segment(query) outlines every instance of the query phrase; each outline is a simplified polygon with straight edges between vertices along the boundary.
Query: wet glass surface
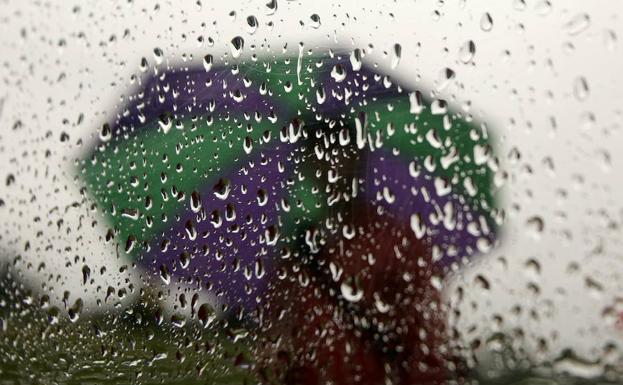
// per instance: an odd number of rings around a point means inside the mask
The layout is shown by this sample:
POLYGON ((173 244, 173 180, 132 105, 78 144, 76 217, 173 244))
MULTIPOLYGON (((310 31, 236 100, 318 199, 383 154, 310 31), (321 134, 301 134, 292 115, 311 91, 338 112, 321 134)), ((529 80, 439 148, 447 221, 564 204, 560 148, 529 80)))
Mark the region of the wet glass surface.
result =
POLYGON ((620 244, 622 178, 617 171, 621 139, 620 12, 615 3, 547 0, 400 2, 306 2, 278 0, 254 2, 51 2, 6 0, 0 3, 2 57, 0 61, 0 294, 0 383, 275 384, 605 384, 621 382, 623 311, 620 244))

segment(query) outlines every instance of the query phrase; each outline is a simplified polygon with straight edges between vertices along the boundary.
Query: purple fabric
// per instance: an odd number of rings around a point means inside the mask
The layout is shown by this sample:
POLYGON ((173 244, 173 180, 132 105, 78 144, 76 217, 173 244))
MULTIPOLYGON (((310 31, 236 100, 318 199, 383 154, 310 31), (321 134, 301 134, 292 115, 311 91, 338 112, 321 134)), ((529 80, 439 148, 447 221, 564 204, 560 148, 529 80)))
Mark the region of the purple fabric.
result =
POLYGON ((349 112, 351 107, 365 107, 364 101, 369 103, 374 101, 378 98, 388 98, 407 95, 399 91, 396 85, 392 83, 388 88, 384 85, 383 76, 373 72, 364 64, 358 71, 354 70, 349 58, 345 56, 339 59, 329 60, 325 62, 323 70, 319 77, 319 83, 325 89, 326 100, 321 104, 317 106, 318 112, 326 116, 337 116, 349 112), (344 79, 340 82, 331 75, 333 68, 337 65, 341 65, 346 73, 344 79), (352 93, 347 99, 346 95, 347 91, 352 93))
POLYGON ((151 122, 164 113, 176 114, 178 118, 182 116, 221 115, 228 113, 239 115, 244 113, 253 114, 257 111, 265 118, 272 111, 279 116, 287 111, 284 104, 278 102, 266 95, 261 95, 259 91, 259 84, 252 83, 248 88, 244 83, 242 76, 233 74, 230 69, 224 68, 214 69, 210 72, 197 68, 192 68, 187 71, 173 72, 165 72, 159 76, 151 76, 141 88, 142 98, 135 97, 117 119, 116 123, 111 125, 113 137, 127 132, 136 133, 139 128, 144 129, 150 126, 145 124, 151 122), (245 96, 240 102, 235 100, 232 93, 238 90, 245 96), (209 106, 212 102, 216 104, 213 112, 209 112, 209 106), (144 116, 145 122, 141 122, 139 116, 144 116), (206 85, 207 81, 211 81, 211 86, 206 85))
MULTIPOLYGON (((477 219, 477 213, 467 210, 468 205, 463 203, 460 197, 451 191, 446 195, 440 197, 436 190, 434 180, 435 176, 422 170, 416 178, 410 175, 408 163, 399 157, 395 156, 388 152, 377 150, 368 154, 366 169, 364 195, 367 202, 373 202, 377 206, 381 206, 391 214, 399 223, 410 223, 412 214, 419 213, 428 229, 424 239, 431 244, 440 246, 442 254, 440 263, 446 266, 462 257, 474 254, 479 236, 471 234, 467 229, 468 223, 477 219), (443 222, 443 209, 449 203, 453 209, 454 228, 448 229, 443 222), (389 189, 395 199, 391 204, 382 195, 385 188, 389 189), (447 255, 449 246, 456 248, 456 256, 447 255), (430 217, 437 217, 441 220, 436 223, 430 217), (427 191, 428 201, 425 197, 423 189, 427 191)), ((494 234, 484 234, 491 240, 494 234)))
POLYGON ((221 174, 230 178, 231 190, 227 199, 222 200, 215 195, 212 187, 218 182, 220 176, 215 176, 209 183, 205 183, 200 192, 203 212, 193 213, 189 207, 181 214, 181 218, 173 224, 170 230, 155 240, 150 252, 146 256, 146 261, 153 263, 153 272, 158 273, 161 265, 166 265, 176 279, 182 278, 197 277, 204 283, 208 282, 213 285, 212 292, 222 292, 221 302, 233 306, 238 304, 250 311, 256 306, 256 297, 261 299, 268 283, 274 278, 275 272, 274 268, 279 251, 277 245, 266 245, 265 233, 269 227, 278 225, 279 208, 282 198, 287 198, 285 180, 292 174, 292 164, 287 158, 292 146, 281 142, 278 146, 260 151, 249 161, 221 174), (185 226, 189 219, 193 223, 198 234, 194 241, 189 238, 185 226), (231 204, 235 205, 236 218, 230 222, 225 219, 226 205, 231 204), (210 219, 213 210, 220 210, 222 225, 216 229, 210 219), (180 263, 180 254, 185 251, 193 256, 185 270, 180 263), (265 274, 261 277, 255 277, 255 264, 258 259, 263 262, 265 274), (264 206, 259 206, 257 197, 258 189, 264 189, 268 198, 264 206), (162 252, 159 245, 165 238, 172 242, 167 251, 162 252), (250 279, 245 278, 244 267, 250 268, 253 273, 250 279), (210 249, 206 256, 202 254, 201 248, 204 244, 210 249), (236 272, 232 267, 237 257, 240 267, 236 272), (286 168, 282 174, 278 170, 279 160, 286 168), (238 225, 240 229, 237 233, 231 231, 233 225, 238 225), (222 259, 217 261, 217 251, 222 255, 222 259), (246 220, 248 216, 253 220, 249 225, 246 220), (246 167, 248 174, 239 170, 246 167), (231 239, 231 246, 226 244, 227 239, 231 239), (245 195, 242 191, 243 185, 247 190, 245 195), (254 163, 254 167, 249 167, 249 163, 254 163), (263 165, 262 158, 267 160, 263 165), (243 232, 247 236, 243 240, 243 232))

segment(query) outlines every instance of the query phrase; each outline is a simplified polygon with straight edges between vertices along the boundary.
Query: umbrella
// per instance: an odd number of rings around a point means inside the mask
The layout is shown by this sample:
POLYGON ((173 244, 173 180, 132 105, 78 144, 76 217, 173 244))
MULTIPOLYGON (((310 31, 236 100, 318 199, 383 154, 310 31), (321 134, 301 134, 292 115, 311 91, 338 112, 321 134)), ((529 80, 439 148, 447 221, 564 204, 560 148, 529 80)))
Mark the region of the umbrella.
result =
MULTIPOLYGON (((300 338, 294 338, 290 350, 304 352, 314 326, 334 324, 334 329, 365 358, 374 356, 351 325, 361 323, 361 317, 374 316, 388 324, 401 314, 408 318, 409 312, 387 310, 400 286, 415 287, 421 303, 438 304, 438 295, 430 293, 430 281, 491 247, 496 235, 496 211, 492 178, 495 165, 488 132, 472 123, 469 117, 449 109, 445 102, 404 86, 360 61, 361 51, 351 53, 305 54, 294 57, 254 58, 246 63, 216 66, 209 54, 201 67, 154 68, 115 118, 102 127, 99 139, 80 167, 89 192, 111 225, 110 235, 145 270, 165 283, 195 287, 209 293, 222 312, 234 311, 268 334, 283 332, 283 322, 300 326, 300 338), (328 311, 307 323, 304 315, 282 316, 294 301, 328 311), (336 323, 331 311, 340 310, 343 320, 336 323)), ((358 375, 332 363, 326 371, 309 377, 333 378, 358 375)), ((397 374, 406 380, 424 378, 420 371, 397 374)), ((402 359, 422 361, 422 352, 409 352, 402 359)), ((429 344, 438 344, 442 332, 425 338, 429 344)), ((398 333, 387 347, 399 345, 405 336, 398 333)), ((370 379, 384 370, 369 364, 370 379)), ((419 318, 410 324, 421 325, 426 319, 419 318)), ((317 344, 331 347, 321 338, 317 344)), ((298 369, 307 367, 298 359, 298 369)), ((436 315, 431 322, 442 323, 436 315)))

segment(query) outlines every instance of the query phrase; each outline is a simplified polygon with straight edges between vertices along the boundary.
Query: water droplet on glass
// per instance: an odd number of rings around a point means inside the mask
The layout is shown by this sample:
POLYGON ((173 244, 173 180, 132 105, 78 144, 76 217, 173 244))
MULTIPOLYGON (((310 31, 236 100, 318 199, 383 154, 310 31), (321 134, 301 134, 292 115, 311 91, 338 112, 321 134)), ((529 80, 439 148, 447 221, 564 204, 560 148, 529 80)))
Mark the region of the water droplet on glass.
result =
POLYGON ((161 64, 163 60, 164 56, 164 55, 163 51, 159 48, 155 48, 153 51, 154 58, 156 62, 156 64, 161 64))
POLYGON ((195 191, 191 192, 191 197, 190 204, 192 212, 197 213, 200 211, 202 205, 201 202, 201 198, 199 192, 195 191))
POLYGON ((617 35, 615 31, 611 30, 606 30, 604 33, 604 43, 606 47, 606 49, 610 51, 614 51, 616 47, 617 39, 617 35))
POLYGON ((333 68, 331 72, 331 77, 336 80, 335 81, 339 83, 343 81, 346 77, 346 71, 342 65, 340 64, 336 64, 333 68))
POLYGON ((190 240, 195 240, 197 236, 197 232, 193 223, 192 220, 188 220, 185 224, 185 229, 188 236, 190 240))
POLYGON ((548 0, 539 0, 535 5, 535 10, 539 15, 543 16, 549 14, 551 10, 552 6, 551 2, 548 0))
POLYGON ((174 313, 171 317, 171 323, 175 326, 179 328, 183 328, 186 323, 186 317, 183 315, 179 313, 174 313))
POLYGON ((533 234, 535 236, 539 236, 544 230, 545 224, 543 220, 540 216, 533 216, 529 218, 528 218, 526 222, 526 226, 529 232, 533 234))
POLYGON ((586 100, 588 98, 589 94, 589 88, 588 83, 585 77, 581 76, 580 76, 575 79, 574 84, 574 94, 577 100, 582 101, 586 100))
POLYGON ((445 100, 441 99, 435 99, 431 104, 431 113, 434 115, 442 115, 447 113, 448 109, 447 103, 445 100))
POLYGON ((448 87, 451 83, 454 78, 455 78, 456 74, 452 69, 448 68, 445 68, 440 71, 437 82, 437 86, 436 87, 437 91, 442 91, 448 87))
POLYGON ((125 249, 125 253, 131 253, 134 248, 137 241, 134 235, 129 235, 126 242, 125 249))
POLYGON ((251 137, 250 136, 246 136, 243 142, 243 148, 246 154, 250 154, 252 152, 253 146, 253 141, 251 137))
POLYGON ((482 274, 478 274, 474 279, 474 283, 480 288, 484 290, 489 290, 491 286, 488 279, 484 276, 482 274))
POLYGON ((187 252, 182 252, 180 255, 180 260, 179 258, 180 266, 184 269, 185 269, 189 266, 191 258, 190 259, 190 254, 187 252))
POLYGON ((159 270, 160 272, 160 277, 165 284, 168 285, 170 282, 171 277, 167 267, 165 265, 161 265, 159 270))
POLYGON ((396 69, 399 65, 402 53, 402 47, 400 44, 396 43, 393 47, 393 54, 391 60, 391 67, 392 69, 396 69))
POLYGON ((355 278, 348 278, 340 285, 340 289, 341 293, 345 300, 349 301, 354 303, 359 301, 363 298, 364 292, 359 286, 355 278))
POLYGON ((325 102, 326 98, 326 94, 323 87, 321 85, 316 91, 316 99, 318 104, 322 104, 325 102))
POLYGON ((474 41, 470 40, 469 40, 462 45, 459 51, 459 59, 464 63, 468 63, 472 61, 475 54, 476 48, 474 41))
POLYGON ((226 200, 229 195, 231 189, 231 185, 228 179, 220 178, 218 182, 214 185, 213 190, 216 197, 222 200, 226 200))
POLYGON ((415 235, 417 239, 422 239, 426 232, 427 228, 422 217, 420 213, 414 213, 416 214, 412 214, 410 220, 410 224, 411 228, 415 235))
POLYGON ((272 15, 273 14, 277 11, 278 5, 277 0, 271 0, 267 3, 266 4, 267 10, 266 14, 268 15, 272 15))
POLYGON ((423 110, 425 107, 423 100, 423 97, 420 91, 414 91, 416 92, 411 92, 409 95, 410 109, 410 113, 415 114, 420 114, 423 110))
POLYGON ((233 57, 236 58, 240 57, 242 52, 244 48, 244 40, 241 36, 236 36, 231 40, 230 45, 231 52, 233 57))
POLYGON ((247 20, 248 30, 249 34, 253 34, 256 32, 259 25, 258 21, 256 17, 252 15, 251 15, 247 17, 246 22, 247 20))
POLYGON ((144 73, 149 69, 149 64, 148 60, 144 57, 140 60, 139 70, 144 73))
POLYGON ((311 14, 310 18, 312 22, 310 25, 311 27, 316 29, 320 27, 321 24, 319 15, 315 14, 311 14))
POLYGON ((165 135, 169 132, 173 125, 173 121, 170 114, 164 113, 159 116, 158 122, 159 126, 165 135))
POLYGON ((90 277, 91 273, 89 266, 85 265, 84 265, 82 269, 83 279, 83 284, 86 284, 88 281, 90 277))
POLYGON ((103 142, 109 142, 112 137, 112 132, 111 128, 109 124, 105 123, 102 127, 100 131, 100 138, 102 141, 103 142))
POLYGON ((484 13, 481 18, 480 22, 480 26, 483 31, 488 32, 492 30, 493 26, 493 21, 492 16, 488 13, 484 13))
POLYGON ((576 15, 569 20, 564 26, 565 31, 570 35, 574 36, 579 34, 585 30, 590 26, 590 17, 587 13, 582 13, 576 15))
POLYGON ((206 304, 202 304, 199 308, 197 314, 197 316, 199 320, 204 328, 208 327, 216 318, 215 312, 214 311, 210 305, 206 304))
POLYGON ((257 201, 259 206, 263 206, 267 203, 268 199, 268 195, 265 189, 259 189, 257 192, 257 201))
POLYGON ((213 56, 210 54, 208 54, 204 56, 203 61, 203 65, 206 72, 209 72, 211 69, 213 65, 213 56))
POLYGON ((361 50, 357 48, 357 49, 353 50, 353 51, 350 56, 350 62, 353 69, 353 71, 358 71, 361 69, 362 65, 362 55, 361 50))

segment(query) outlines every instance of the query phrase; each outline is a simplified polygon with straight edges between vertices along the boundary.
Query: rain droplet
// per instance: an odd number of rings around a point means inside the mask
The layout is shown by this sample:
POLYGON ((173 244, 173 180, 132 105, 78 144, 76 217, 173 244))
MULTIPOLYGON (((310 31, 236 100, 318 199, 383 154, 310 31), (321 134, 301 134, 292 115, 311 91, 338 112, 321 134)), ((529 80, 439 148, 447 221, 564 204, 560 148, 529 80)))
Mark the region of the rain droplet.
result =
POLYGON ((211 69, 213 65, 213 56, 210 54, 208 54, 204 56, 203 61, 203 65, 207 73, 208 72, 211 70, 211 69))
POLYGON ((374 295, 375 302, 374 303, 377 310, 381 313, 386 313, 390 311, 391 307, 390 305, 382 301, 381 297, 376 292, 374 295))
POLYGON ((493 26, 493 20, 491 16, 488 12, 487 12, 482 15, 480 22, 480 26, 483 31, 488 32, 492 30, 493 26))
POLYGON ((155 62, 156 60, 156 64, 161 64, 163 60, 164 56, 164 55, 163 51, 159 48, 155 48, 153 51, 155 62))
POLYGON ((365 115, 361 114, 363 115, 355 118, 356 143, 358 149, 363 149, 366 143, 367 120, 365 115))
POLYGON ((51 325, 55 325, 59 322, 60 312, 60 310, 56 307, 54 306, 49 309, 47 313, 48 317, 48 321, 51 325))
POLYGON ((526 222, 526 226, 529 231, 534 235, 537 236, 541 234, 544 230, 544 226, 545 226, 543 219, 539 216, 534 216, 529 218, 526 222))
POLYGON ((231 40, 230 49, 231 47, 231 52, 233 57, 236 58, 240 57, 241 53, 244 48, 244 40, 241 36, 236 36, 231 40))
POLYGON ((229 180, 222 178, 214 185, 213 189, 215 196, 220 199, 223 200, 227 199, 231 189, 231 185, 229 180))
POLYGON ((414 233, 415 234, 417 239, 422 239, 422 238, 425 234, 427 229, 425 224, 422 218, 421 214, 417 213, 411 215, 410 222, 411 228, 414 233))
POLYGON ((253 146, 253 141, 251 137, 250 136, 246 136, 243 143, 243 148, 246 154, 250 154, 252 152, 253 146))
POLYGON ((355 237, 356 233, 354 225, 346 224, 342 227, 342 234, 344 238, 348 240, 352 240, 355 237))
POLYGON ((214 227, 215 228, 219 228, 221 225, 223 221, 222 217, 219 211, 218 210, 214 210, 211 214, 210 218, 210 222, 214 227))
POLYGON ((110 125, 107 123, 105 123, 102 127, 100 131, 100 140, 102 140, 104 142, 109 142, 112 137, 112 131, 110 125))
POLYGON ((199 320, 204 328, 208 327, 216 318, 215 313, 211 306, 207 304, 202 304, 199 308, 197 314, 197 316, 199 320))
POLYGON ((585 30, 590 26, 590 16, 585 13, 576 15, 566 23, 563 27, 569 35, 573 36, 579 34, 585 30))
POLYGON ((200 211, 202 205, 201 203, 201 199, 200 195, 197 191, 193 191, 191 194, 191 199, 190 203, 192 212, 196 213, 200 211))
POLYGON ((233 221, 236 217, 236 211, 234 205, 230 203, 231 204, 227 204, 225 214, 225 219, 228 221, 233 221))
POLYGON ((526 271, 526 272, 530 278, 535 279, 540 275, 541 271, 541 267, 539 263, 536 259, 531 258, 524 264, 526 271))
POLYGON ((402 53, 402 48, 400 44, 396 43, 393 48, 393 53, 391 61, 391 68, 394 69, 399 65, 402 53))
POLYGON ((362 65, 362 55, 361 50, 357 48, 351 53, 350 58, 351 65, 353 69, 353 71, 358 71, 361 69, 362 65))
POLYGON ((173 122, 170 114, 164 113, 159 116, 158 123, 164 134, 167 134, 173 126, 173 122))
POLYGON ((267 203, 268 199, 268 195, 265 189, 259 189, 257 192, 257 201, 259 206, 263 206, 267 203))
POLYGON ((252 34, 256 32, 259 24, 257 19, 255 16, 251 15, 249 16, 248 16, 246 20, 248 25, 248 29, 249 34, 252 34))
POLYGON ((611 30, 606 30, 604 33, 604 42, 607 50, 612 51, 616 48, 617 38, 615 31, 611 30))
POLYGON ((436 86, 437 91, 442 91, 449 86, 454 78, 455 78, 456 74, 452 69, 448 68, 445 68, 440 71, 439 76, 437 82, 437 88, 436 86))
POLYGON ((434 182, 435 190, 437 194, 437 195, 441 197, 447 195, 452 191, 452 187, 451 185, 445 178, 441 177, 435 177, 434 182))
POLYGON ((126 242, 125 249, 125 253, 130 253, 133 249, 134 248, 136 243, 136 239, 133 235, 129 235, 126 242))
POLYGON ((139 70, 144 73, 145 72, 147 71, 149 67, 149 63, 147 59, 144 56, 141 60, 139 67, 139 70))
POLYGON ((341 293, 344 298, 345 299, 350 302, 356 302, 360 301, 363 297, 364 293, 362 289, 359 286, 354 278, 351 278, 344 281, 340 286, 341 293))
POLYGON ((83 309, 83 303, 82 299, 78 298, 75 302, 73 306, 69 309, 68 310, 68 314, 71 322, 75 322, 78 320, 83 309))
POLYGON ((180 265, 183 269, 185 269, 189 266, 190 262, 190 254, 187 252, 182 252, 179 257, 180 265))
POLYGON ((487 278, 484 276, 480 274, 474 278, 474 282, 477 286, 481 288, 481 289, 488 290, 490 289, 490 284, 487 278))
POLYGON ((583 101, 587 99, 589 95, 589 88, 588 83, 585 77, 581 76, 580 76, 575 79, 574 84, 574 94, 576 98, 580 101, 583 101))
POLYGON ((318 14, 312 14, 310 17, 311 21, 312 19, 311 27, 315 29, 319 28, 321 25, 320 18, 318 14))
POLYGON ((423 97, 421 92, 419 91, 414 91, 416 92, 411 92, 409 95, 410 107, 410 113, 415 114, 419 114, 423 111, 424 107, 423 97))
POLYGON ((185 316, 179 313, 176 313, 171 316, 171 323, 175 326, 179 328, 183 327, 186 323, 186 319, 185 316))
POLYGON ((278 5, 277 0, 270 0, 267 4, 266 2, 267 11, 267 15, 271 15, 275 13, 277 11, 278 5))
POLYGON ((342 65, 340 64, 336 64, 333 68, 331 72, 331 77, 338 83, 342 82, 346 77, 346 71, 342 65))
POLYGON ((91 273, 89 266, 85 265, 84 265, 82 269, 83 279, 83 284, 86 284, 88 281, 90 277, 91 273))
POLYGON ((525 0, 514 0, 513 5, 515 10, 522 11, 526 9, 526 5, 525 0))
POLYGON ((476 48, 474 41, 470 40, 469 40, 462 45, 459 51, 459 59, 464 63, 468 63, 472 61, 475 54, 476 48))
POLYGON ((435 99, 431 104, 431 113, 434 115, 442 115, 447 113, 448 109, 447 103, 445 100, 441 99, 435 99))
POLYGON ((41 296, 40 302, 40 306, 42 309, 46 309, 49 307, 50 301, 50 297, 46 294, 45 294, 41 296))
POLYGON ((197 236, 197 232, 193 223, 191 220, 188 220, 185 224, 185 229, 188 236, 190 240, 195 240, 197 236))
POLYGON ((279 230, 276 226, 272 225, 267 228, 265 232, 266 242, 267 245, 275 245, 280 235, 279 230))
POLYGON ((536 13, 542 16, 549 14, 551 10, 552 6, 551 2, 548 0, 540 0, 535 6, 536 13))
POLYGON ((323 87, 319 87, 316 91, 316 96, 317 102, 318 104, 322 104, 325 102, 326 98, 326 94, 323 87))
POLYGON ((159 271, 160 269, 160 277, 165 284, 168 285, 170 282, 171 277, 170 276, 168 269, 165 265, 161 265, 159 271))

